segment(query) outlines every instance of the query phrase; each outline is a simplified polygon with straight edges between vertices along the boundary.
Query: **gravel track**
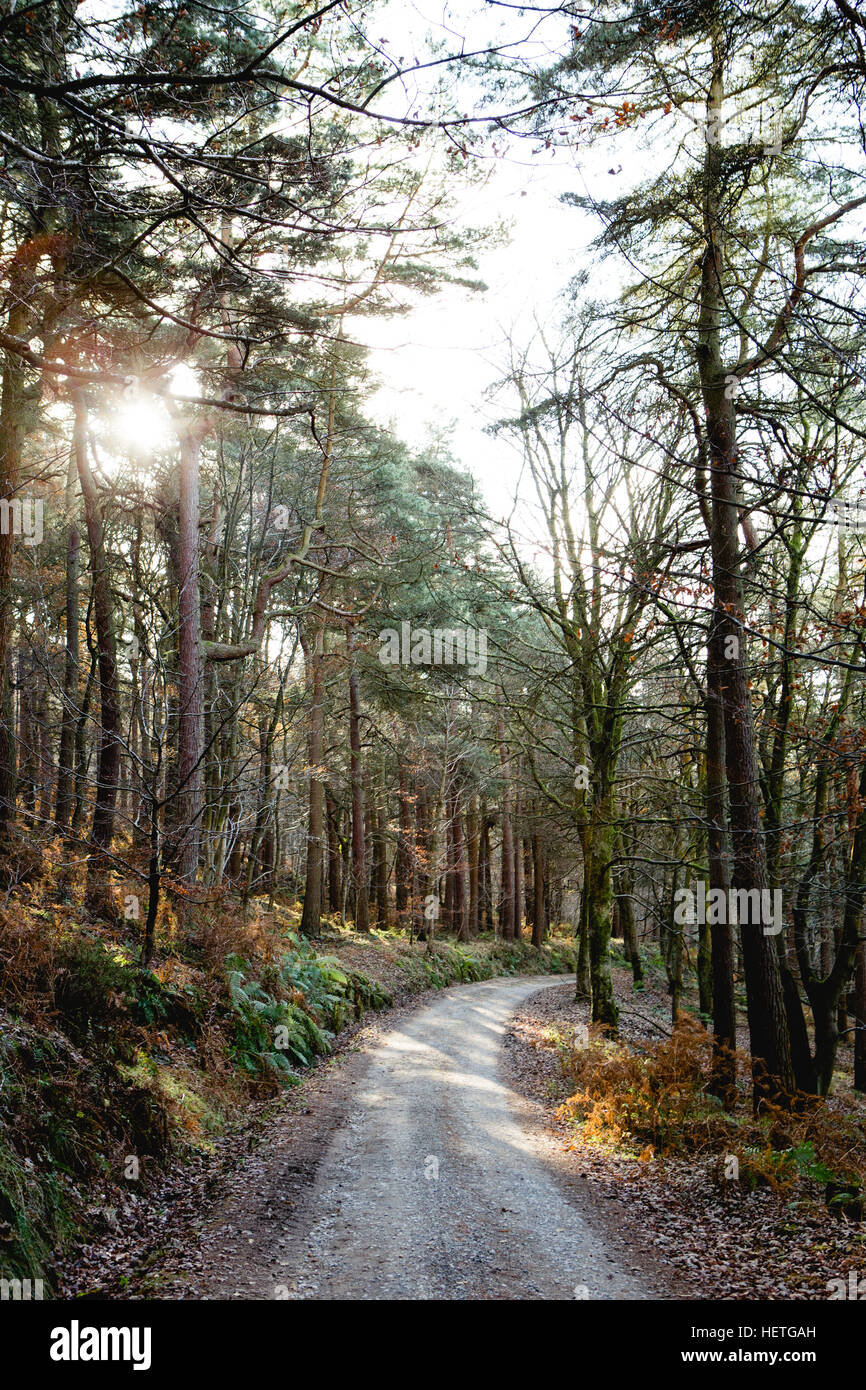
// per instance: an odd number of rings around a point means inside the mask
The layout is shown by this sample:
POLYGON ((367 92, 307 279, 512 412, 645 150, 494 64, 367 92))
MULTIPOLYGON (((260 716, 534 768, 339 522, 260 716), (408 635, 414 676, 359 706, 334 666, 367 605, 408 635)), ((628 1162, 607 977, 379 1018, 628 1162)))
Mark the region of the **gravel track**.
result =
POLYGON ((543 1158, 543 1141, 520 1125, 518 1101, 501 1075, 502 1045, 509 1017, 529 995, 551 984, 550 977, 521 977, 452 988, 384 1034, 369 1054, 345 1124, 335 1131, 319 1167, 309 1204, 310 1222, 302 1238, 293 1240, 275 1285, 273 1265, 250 1297, 357 1300, 498 1299, 641 1299, 658 1297, 636 1273, 627 1271, 581 1213, 576 1196, 570 1199, 543 1158))

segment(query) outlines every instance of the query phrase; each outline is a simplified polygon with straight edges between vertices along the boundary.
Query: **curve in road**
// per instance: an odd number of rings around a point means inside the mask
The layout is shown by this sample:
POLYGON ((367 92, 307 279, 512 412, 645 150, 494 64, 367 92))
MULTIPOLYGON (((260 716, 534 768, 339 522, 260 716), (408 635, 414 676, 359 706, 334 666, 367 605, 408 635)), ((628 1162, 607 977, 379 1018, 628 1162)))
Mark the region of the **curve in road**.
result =
POLYGON ((552 982, 549 977, 522 977, 451 988, 391 1031, 373 1048, 346 1124, 334 1134, 318 1172, 311 1208, 315 1215, 278 1296, 299 1299, 643 1299, 657 1296, 617 1261, 566 1194, 518 1118, 514 1096, 501 1077, 502 1045, 509 1017, 529 995, 552 982))

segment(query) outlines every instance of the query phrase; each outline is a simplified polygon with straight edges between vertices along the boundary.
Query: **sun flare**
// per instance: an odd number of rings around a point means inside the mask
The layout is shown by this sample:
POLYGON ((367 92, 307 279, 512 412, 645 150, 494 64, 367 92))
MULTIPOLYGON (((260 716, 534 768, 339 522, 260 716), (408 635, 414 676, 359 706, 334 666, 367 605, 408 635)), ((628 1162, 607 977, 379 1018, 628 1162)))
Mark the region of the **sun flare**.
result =
POLYGON ((170 445, 174 434, 171 418, 164 404, 152 396, 136 395, 122 401, 112 419, 112 442, 132 453, 152 455, 161 451, 170 445))

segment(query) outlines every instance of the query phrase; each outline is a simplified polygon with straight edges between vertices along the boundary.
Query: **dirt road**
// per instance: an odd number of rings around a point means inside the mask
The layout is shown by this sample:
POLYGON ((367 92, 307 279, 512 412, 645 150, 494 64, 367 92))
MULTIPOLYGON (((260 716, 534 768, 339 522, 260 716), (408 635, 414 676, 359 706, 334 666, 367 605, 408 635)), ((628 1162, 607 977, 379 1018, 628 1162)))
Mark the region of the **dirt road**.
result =
POLYGON ((618 1266, 539 1155, 537 1142, 522 1127, 499 1068, 507 1018, 528 995, 552 982, 547 977, 525 977, 452 988, 387 1034, 372 1051, 346 1125, 335 1134, 319 1170, 311 1207, 317 1215, 270 1296, 303 1299, 621 1299, 654 1297, 635 1276, 618 1266))
POLYGON ((165 1247, 132 1296, 190 1299, 417 1300, 647 1299, 665 1297, 658 1277, 639 1273, 634 1252, 599 1206, 574 1180, 574 1168, 546 1128, 543 1114, 532 1111, 504 1080, 506 1026, 516 1009, 534 992, 555 987, 550 976, 521 977, 450 988, 420 1007, 378 1017, 359 1039, 362 1046, 312 1074, 292 1113, 275 1117, 202 1224, 165 1247))

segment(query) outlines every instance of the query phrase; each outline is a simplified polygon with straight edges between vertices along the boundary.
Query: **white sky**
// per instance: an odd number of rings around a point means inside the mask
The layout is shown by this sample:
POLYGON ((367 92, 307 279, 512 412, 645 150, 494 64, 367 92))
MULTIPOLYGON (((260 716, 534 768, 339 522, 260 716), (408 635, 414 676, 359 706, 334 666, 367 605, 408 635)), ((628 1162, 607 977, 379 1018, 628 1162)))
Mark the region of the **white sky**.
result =
MULTIPOLYGON (((533 335, 533 315, 548 323, 559 313, 555 300, 583 263, 582 251, 597 228, 589 217, 559 202, 562 192, 582 190, 580 178, 562 153, 539 156, 528 140, 512 142, 510 154, 496 159, 483 151, 484 164, 494 170, 483 187, 467 186, 459 192, 458 219, 461 226, 513 223, 508 246, 479 249, 477 277, 490 287, 483 294, 449 286, 402 318, 357 323, 357 337, 372 347, 371 365, 383 384, 371 402, 372 415, 413 446, 426 442, 430 429, 455 424, 451 443, 457 460, 477 477, 492 508, 507 513, 521 463, 511 446, 485 435, 485 426, 498 415, 483 393, 503 373, 506 337, 510 331, 523 343, 533 335)), ((429 53, 426 33, 447 43, 448 51, 479 49, 508 37, 519 41, 522 54, 540 56, 546 51, 542 34, 559 37, 565 21, 558 17, 538 25, 538 18, 463 0, 450 4, 435 0, 395 0, 380 13, 378 34, 388 35, 387 52, 406 60, 429 53)), ((379 110, 400 109, 411 89, 395 88, 389 100, 376 103, 379 110)), ((460 108, 472 110, 474 92, 466 81, 460 108)))
POLYGON ((453 445, 456 456, 479 480, 490 503, 505 506, 517 476, 518 460, 508 445, 488 437, 483 428, 497 413, 483 393, 502 374, 509 331, 521 342, 532 336, 534 317, 547 324, 560 313, 556 299, 583 261, 582 250, 594 228, 588 218, 558 201, 561 193, 578 185, 574 171, 516 161, 530 152, 528 144, 516 152, 514 162, 502 163, 483 190, 468 190, 460 208, 468 226, 499 218, 515 221, 508 246, 480 251, 479 276, 489 287, 483 294, 449 286, 402 318, 363 322, 358 335, 373 347, 371 365, 383 383, 372 402, 372 414, 383 423, 393 423, 396 432, 411 445, 424 444, 432 424, 439 428, 454 421, 453 445))
MULTIPOLYGON (((479 275, 490 287, 483 295, 449 287, 402 318, 357 323, 357 336, 372 347, 371 365, 383 383, 372 402, 372 413, 411 445, 424 444, 432 424, 439 429, 454 422, 453 448, 458 461, 475 475, 494 513, 508 514, 521 462, 511 444, 488 437, 484 427, 500 413, 485 397, 485 391, 502 373, 508 331, 524 346, 532 336, 535 318, 549 327, 562 311, 557 299, 573 275, 590 266, 590 293, 600 299, 615 292, 628 272, 613 259, 600 263, 596 273, 586 249, 601 227, 595 217, 560 202, 563 192, 592 193, 602 199, 645 177, 649 168, 671 156, 673 145, 637 127, 620 139, 602 139, 582 148, 576 162, 566 149, 538 154, 529 139, 512 141, 509 153, 491 161, 495 170, 484 188, 465 187, 459 194, 459 221, 466 227, 504 220, 514 223, 509 246, 479 249, 479 275)), ((479 4, 477 0, 391 0, 379 14, 385 51, 406 61, 428 54, 427 32, 447 41, 449 50, 482 48, 508 35, 525 56, 538 58, 561 40, 565 17, 545 17, 479 4)), ((376 104, 379 110, 405 110, 415 91, 396 85, 376 104)), ((762 112, 748 111, 746 125, 764 131, 762 112)), ((475 93, 469 83, 460 100, 462 110, 471 110, 475 93)), ((686 117, 672 118, 670 140, 683 129, 686 117)), ((691 143, 700 152, 704 136, 695 127, 691 143)), ((726 109, 726 119, 735 123, 739 116, 734 107, 726 109)))

